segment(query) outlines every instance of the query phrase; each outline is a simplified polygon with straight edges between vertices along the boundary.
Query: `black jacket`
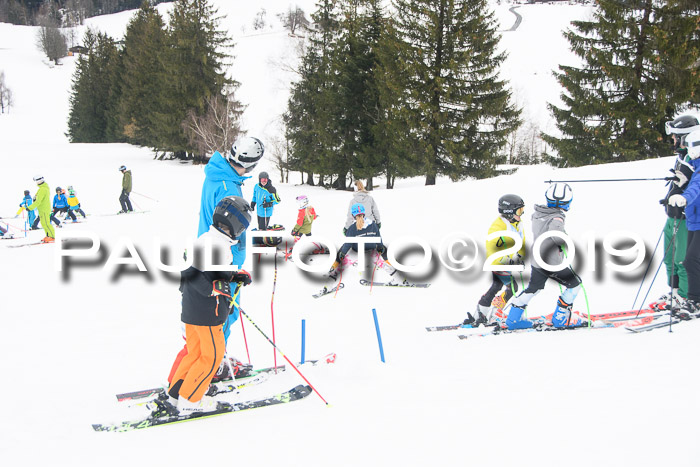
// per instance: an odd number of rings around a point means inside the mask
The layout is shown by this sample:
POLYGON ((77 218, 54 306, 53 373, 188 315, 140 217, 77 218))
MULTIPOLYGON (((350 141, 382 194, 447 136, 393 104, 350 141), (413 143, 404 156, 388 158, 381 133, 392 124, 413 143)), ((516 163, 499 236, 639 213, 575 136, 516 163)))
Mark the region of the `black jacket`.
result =
POLYGON ((182 294, 182 306, 181 321, 187 324, 202 326, 216 326, 224 323, 229 313, 229 298, 222 296, 212 297, 213 281, 217 280, 230 281, 232 271, 201 271, 192 266, 181 272, 180 290, 182 294))
MULTIPOLYGON (((670 188, 665 198, 666 202, 673 195, 678 194, 682 194, 687 186, 688 183, 693 174, 694 170, 688 161, 686 155, 688 151, 683 149, 677 152, 677 157, 674 166, 674 170, 679 170, 686 176, 687 180, 683 185, 679 186, 672 182, 670 184, 670 188)), ((665 206, 666 213, 669 218, 676 219, 685 219, 685 207, 671 206, 667 203, 665 206)))

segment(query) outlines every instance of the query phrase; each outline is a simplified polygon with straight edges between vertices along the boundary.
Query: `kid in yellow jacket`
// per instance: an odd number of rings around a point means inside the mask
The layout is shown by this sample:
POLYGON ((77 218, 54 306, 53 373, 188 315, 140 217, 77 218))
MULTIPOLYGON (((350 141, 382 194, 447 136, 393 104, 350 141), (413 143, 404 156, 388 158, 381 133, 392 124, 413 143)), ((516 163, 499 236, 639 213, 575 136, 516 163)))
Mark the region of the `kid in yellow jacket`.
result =
MULTIPOLYGON (((525 235, 520 221, 524 210, 524 201, 520 196, 512 194, 506 194, 499 199, 498 206, 499 216, 492 224, 489 230, 489 234, 500 231, 509 231, 513 236, 522 238, 522 246, 519 251, 510 255, 498 255, 491 264, 496 265, 510 265, 523 264, 525 255, 525 235)), ((491 319, 491 303, 498 292, 505 286, 505 293, 502 299, 505 304, 517 290, 517 284, 509 271, 492 271, 492 277, 493 281, 490 287, 479 301, 474 314, 468 313, 463 325, 476 327, 481 324, 487 324, 491 319)), ((516 241, 510 236, 502 235, 486 242, 486 252, 487 258, 493 254, 513 247, 516 241)))

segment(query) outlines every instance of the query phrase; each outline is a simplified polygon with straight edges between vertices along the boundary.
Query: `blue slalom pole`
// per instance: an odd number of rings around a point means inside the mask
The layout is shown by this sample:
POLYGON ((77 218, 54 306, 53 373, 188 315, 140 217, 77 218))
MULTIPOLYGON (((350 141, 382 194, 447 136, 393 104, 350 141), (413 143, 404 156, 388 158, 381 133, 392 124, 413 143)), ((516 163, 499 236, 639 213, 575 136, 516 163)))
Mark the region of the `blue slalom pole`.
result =
POLYGON ((302 330, 301 339, 301 359, 300 364, 304 364, 305 362, 305 319, 301 319, 301 332, 302 330))
POLYGON ((385 359, 382 342, 380 330, 377 316, 376 309, 372 309, 374 320, 377 335, 380 353, 381 360, 384 364, 385 363, 385 359))

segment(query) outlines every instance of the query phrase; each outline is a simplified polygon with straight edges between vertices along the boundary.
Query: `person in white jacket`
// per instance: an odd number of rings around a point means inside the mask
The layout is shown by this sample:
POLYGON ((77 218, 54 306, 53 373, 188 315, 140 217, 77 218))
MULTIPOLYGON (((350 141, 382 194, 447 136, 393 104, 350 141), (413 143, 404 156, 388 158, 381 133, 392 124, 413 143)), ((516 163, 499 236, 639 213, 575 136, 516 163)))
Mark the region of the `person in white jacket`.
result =
POLYGON ((378 228, 381 228, 381 220, 378 208, 374 200, 365 188, 363 184, 360 180, 357 180, 353 183, 355 192, 349 204, 348 208, 347 217, 343 232, 345 234, 347 230, 355 221, 354 217, 352 215, 352 206, 356 204, 362 204, 365 208, 365 218, 371 220, 376 224, 378 228))

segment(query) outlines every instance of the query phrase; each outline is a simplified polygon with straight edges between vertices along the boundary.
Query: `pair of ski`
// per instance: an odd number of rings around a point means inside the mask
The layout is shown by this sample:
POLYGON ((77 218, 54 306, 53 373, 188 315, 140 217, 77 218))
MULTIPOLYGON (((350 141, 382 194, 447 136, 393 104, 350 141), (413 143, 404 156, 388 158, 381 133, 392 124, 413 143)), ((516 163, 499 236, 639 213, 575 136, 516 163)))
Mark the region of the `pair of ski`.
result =
MULTIPOLYGON (((650 310, 628 310, 630 311, 613 312, 601 314, 591 315, 592 326, 597 328, 626 326, 630 327, 635 326, 640 326, 651 323, 654 319, 661 315, 650 310)), ((456 324, 458 325, 432 326, 426 328, 427 332, 444 331, 473 328, 469 325, 456 324)), ((536 318, 549 323, 551 322, 552 314, 536 318)), ((500 332, 484 332, 486 333, 472 334, 474 336, 495 334, 500 332)), ((559 329, 577 329, 574 327, 568 328, 553 328, 550 330, 559 329)), ((537 330, 535 329, 527 329, 520 331, 537 330)), ((578 312, 575 312, 581 316, 586 316, 578 312)), ((518 330, 510 330, 509 334, 518 330)), ((505 332, 505 329, 500 330, 505 332)), ((588 327, 587 325, 582 327, 588 327)), ((499 326, 493 326, 494 328, 499 326)))
MULTIPOLYGON (((395 283, 373 282, 364 279, 360 279, 360 284, 364 286, 381 287, 411 288, 427 288, 432 284, 428 283, 411 283, 405 280, 401 283, 395 283)), ((318 298, 335 292, 343 288, 344 288, 344 283, 340 282, 333 287, 324 286, 319 292, 313 295, 314 298, 318 298)))
POLYGON ((628 327, 626 329, 634 333, 638 333, 664 328, 671 327, 686 321, 697 319, 699 316, 692 315, 686 318, 682 318, 675 314, 672 314, 667 310, 655 313, 655 318, 653 322, 642 326, 628 327))
MULTIPOLYGON (((268 397, 237 403, 218 401, 216 410, 211 412, 180 415, 167 401, 166 387, 160 387, 118 394, 117 400, 132 405, 141 406, 145 405, 152 410, 152 415, 141 419, 107 424, 93 424, 93 430, 98 431, 129 431, 167 424, 176 423, 262 407, 292 402, 306 397, 313 391, 309 385, 299 385, 293 388, 268 397)), ((246 377, 211 384, 207 395, 213 396, 236 391, 265 382, 271 374, 285 371, 286 367, 283 365, 275 367, 270 367, 251 371, 246 377)), ((308 360, 304 363, 314 366, 324 363, 330 364, 335 362, 336 354, 331 353, 318 360, 308 360)))
POLYGON ((147 428, 154 426, 183 422, 191 420, 208 418, 220 415, 274 405, 287 403, 302 399, 308 396, 312 391, 311 387, 306 385, 299 385, 289 390, 279 393, 269 397, 238 403, 217 402, 217 407, 214 411, 182 415, 173 410, 172 406, 167 407, 168 403, 159 399, 154 401, 160 412, 160 416, 152 416, 137 420, 127 421, 111 424, 92 424, 94 431, 121 432, 147 428))

